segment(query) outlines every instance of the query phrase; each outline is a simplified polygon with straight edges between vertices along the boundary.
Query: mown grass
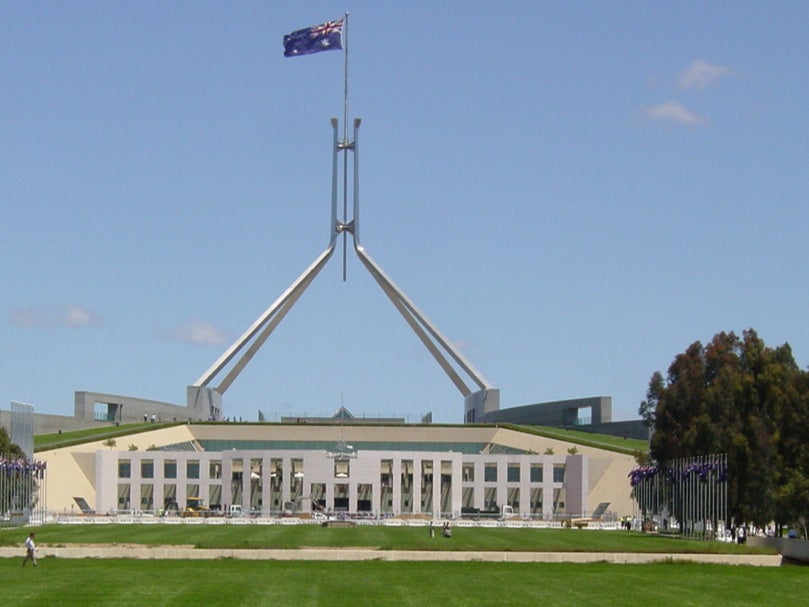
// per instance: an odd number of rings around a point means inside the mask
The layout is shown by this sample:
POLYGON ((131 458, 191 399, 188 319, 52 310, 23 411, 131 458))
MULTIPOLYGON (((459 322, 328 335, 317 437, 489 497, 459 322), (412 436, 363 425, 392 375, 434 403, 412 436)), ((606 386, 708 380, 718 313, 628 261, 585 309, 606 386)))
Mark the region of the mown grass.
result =
MULTIPOLYGON (((184 422, 171 422, 167 423, 135 423, 116 426, 104 426, 64 432, 38 435, 34 437, 34 451, 42 451, 81 444, 94 441, 119 438, 139 433, 179 424, 184 422)), ((644 453, 648 452, 648 441, 558 428, 539 426, 527 426, 511 424, 501 424, 501 426, 524 432, 577 444, 599 448, 625 454, 633 455, 639 452, 644 453)))
MULTIPOLYGON (((37 542, 44 545, 88 544, 192 545, 199 548, 249 548, 296 549, 302 547, 369 547, 384 550, 497 551, 670 553, 773 554, 772 550, 719 542, 703 542, 668 536, 631 532, 564 529, 454 528, 452 538, 443 538, 439 532, 431 539, 425 527, 362 526, 350 528, 325 528, 318 525, 150 524, 100 524, 96 525, 48 525, 37 528, 37 542)), ((26 530, 0 530, 0 545, 20 545, 25 538, 26 530)))
POLYGON ((489 607, 562 606, 621 607, 637 605, 788 607, 805 604, 805 594, 797 590, 805 584, 805 570, 797 567, 766 568, 675 563, 662 563, 646 565, 448 562, 302 562, 218 560, 198 561, 65 559, 41 558, 39 568, 20 568, 20 559, 0 559, 0 584, 3 607, 81 606, 86 607, 179 606, 322 607, 354 607, 366 605, 377 607, 489 607))
MULTIPOLYGON (((153 430, 180 424, 180 422, 172 422, 170 423, 136 423, 117 426, 105 426, 58 433, 42 434, 34 436, 34 451, 38 452, 96 441, 110 439, 115 439, 153 430)), ((126 445, 121 444, 119 448, 126 449, 126 445)))
POLYGON ((506 425, 509 427, 541 436, 579 444, 634 456, 638 453, 647 453, 649 449, 648 441, 602 434, 598 434, 560 428, 540 426, 526 426, 506 425))

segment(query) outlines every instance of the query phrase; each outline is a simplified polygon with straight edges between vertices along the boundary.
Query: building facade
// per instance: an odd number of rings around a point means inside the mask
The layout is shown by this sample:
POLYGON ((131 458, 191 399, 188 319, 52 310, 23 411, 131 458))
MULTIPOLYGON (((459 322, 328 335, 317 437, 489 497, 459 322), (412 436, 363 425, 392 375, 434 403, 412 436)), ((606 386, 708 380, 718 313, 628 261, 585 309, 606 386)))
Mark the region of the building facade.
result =
POLYGON ((118 511, 157 513, 169 507, 185 508, 190 502, 200 500, 209 507, 241 506, 243 511, 264 515, 307 514, 314 510, 376 516, 457 516, 498 510, 509 505, 516 514, 537 519, 563 519, 608 510, 620 516, 633 513, 627 474, 636 467, 634 456, 551 438, 517 428, 488 425, 425 425, 250 424, 205 422, 161 425, 117 438, 113 442, 101 440, 56 448, 36 453, 48 466, 47 507, 53 514, 93 511, 101 514, 118 511))
POLYGON ((587 457, 582 455, 472 454, 448 451, 334 450, 234 450, 214 452, 97 451, 96 511, 100 513, 123 511, 155 512, 185 509, 193 497, 216 510, 236 505, 256 515, 306 514, 315 511, 375 516, 425 515, 454 518, 480 512, 498 512, 506 504, 519 516, 548 520, 569 514, 578 516, 587 510, 587 457))

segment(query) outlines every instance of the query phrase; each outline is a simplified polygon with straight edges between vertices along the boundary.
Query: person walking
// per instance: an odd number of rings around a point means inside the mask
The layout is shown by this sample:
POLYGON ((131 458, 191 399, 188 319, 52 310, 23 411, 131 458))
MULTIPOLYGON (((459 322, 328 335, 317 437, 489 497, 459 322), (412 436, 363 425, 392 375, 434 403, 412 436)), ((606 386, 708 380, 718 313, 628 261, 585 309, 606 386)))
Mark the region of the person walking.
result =
POLYGON ((25 541, 26 555, 22 563, 23 568, 29 560, 32 562, 34 567, 38 567, 38 565, 35 554, 36 550, 35 539, 35 533, 31 532, 25 541))

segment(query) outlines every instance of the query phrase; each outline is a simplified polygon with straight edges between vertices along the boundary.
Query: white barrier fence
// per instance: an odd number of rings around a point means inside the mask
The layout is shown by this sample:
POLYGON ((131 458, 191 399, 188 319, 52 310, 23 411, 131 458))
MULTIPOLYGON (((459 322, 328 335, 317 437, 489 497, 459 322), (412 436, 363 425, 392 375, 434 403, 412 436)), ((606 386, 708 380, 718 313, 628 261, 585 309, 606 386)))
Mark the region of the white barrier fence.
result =
MULTIPOLYGON (((330 522, 344 522, 337 519, 331 520, 291 517, 238 517, 234 518, 218 517, 167 517, 120 515, 55 515, 50 522, 71 525, 120 524, 142 524, 147 525, 160 524, 215 525, 320 525, 330 522)), ((566 527, 563 521, 502 520, 479 520, 457 519, 449 521, 453 527, 464 528, 519 528, 542 529, 560 529, 566 527)), ((358 518, 344 520, 358 526, 393 526, 426 527, 431 523, 442 525, 447 519, 403 519, 395 518, 373 519, 358 518)), ((620 522, 603 522, 590 521, 575 528, 594 530, 620 530, 620 522)))

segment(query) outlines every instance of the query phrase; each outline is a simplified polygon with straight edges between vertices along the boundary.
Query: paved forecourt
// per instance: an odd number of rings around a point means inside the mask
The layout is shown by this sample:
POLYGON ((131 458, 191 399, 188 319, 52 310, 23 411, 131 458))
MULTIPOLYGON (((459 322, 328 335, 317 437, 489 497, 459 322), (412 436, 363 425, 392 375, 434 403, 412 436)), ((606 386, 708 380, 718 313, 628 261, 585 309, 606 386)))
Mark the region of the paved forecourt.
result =
MULTIPOLYGON (((545 552, 451 551, 382 550, 371 548, 238 549, 200 549, 189 546, 163 546, 153 547, 133 545, 61 545, 37 547, 38 558, 53 557, 74 559, 89 558, 167 559, 172 560, 207 560, 230 558, 242 560, 317 561, 357 561, 370 560, 393 561, 470 561, 524 563, 584 563, 605 562, 619 564, 638 564, 671 561, 754 566, 779 566, 783 563, 781 555, 686 554, 664 553, 545 552)), ((24 557, 24 549, 13 547, 0 547, 0 557, 24 557)))

